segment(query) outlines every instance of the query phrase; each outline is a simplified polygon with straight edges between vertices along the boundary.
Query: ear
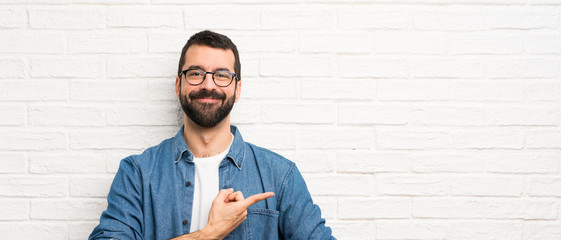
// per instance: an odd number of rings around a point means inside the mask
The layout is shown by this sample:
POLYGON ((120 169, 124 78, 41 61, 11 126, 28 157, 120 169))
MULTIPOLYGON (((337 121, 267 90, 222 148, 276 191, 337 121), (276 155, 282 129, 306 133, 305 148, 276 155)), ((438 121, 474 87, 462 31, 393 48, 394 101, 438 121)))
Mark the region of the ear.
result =
POLYGON ((237 80, 236 82, 236 86, 235 93, 236 93, 235 102, 237 103, 241 94, 241 82, 242 82, 241 80, 237 80))
POLYGON ((179 76, 176 76, 175 85, 175 89, 176 95, 178 99, 180 98, 181 84, 181 80, 179 76))

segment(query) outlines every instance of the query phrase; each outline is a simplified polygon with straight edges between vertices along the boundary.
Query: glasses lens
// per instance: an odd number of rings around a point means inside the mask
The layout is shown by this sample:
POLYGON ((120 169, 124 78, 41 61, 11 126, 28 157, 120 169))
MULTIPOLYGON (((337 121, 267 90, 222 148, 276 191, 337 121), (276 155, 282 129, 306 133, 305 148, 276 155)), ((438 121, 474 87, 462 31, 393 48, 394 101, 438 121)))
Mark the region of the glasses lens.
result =
POLYGON ((214 79, 217 85, 220 86, 225 86, 229 85, 233 78, 232 74, 226 71, 218 71, 214 73, 214 79))
POLYGON ((194 70, 189 70, 185 73, 185 77, 186 79, 189 83, 194 85, 199 84, 204 80, 205 75, 203 71, 202 70, 192 69, 194 70))

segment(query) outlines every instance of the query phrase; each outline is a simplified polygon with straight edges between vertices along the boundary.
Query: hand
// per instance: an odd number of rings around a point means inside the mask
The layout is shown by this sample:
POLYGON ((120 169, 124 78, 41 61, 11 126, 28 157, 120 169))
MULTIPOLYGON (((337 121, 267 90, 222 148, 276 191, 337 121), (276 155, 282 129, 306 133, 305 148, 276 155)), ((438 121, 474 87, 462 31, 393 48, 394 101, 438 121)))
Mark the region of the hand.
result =
POLYGON ((221 190, 213 201, 209 214, 208 223, 200 232, 212 239, 222 239, 225 237, 242 223, 246 219, 248 207, 260 201, 268 198, 274 196, 274 192, 267 192, 253 195, 245 199, 241 191, 233 192, 233 188, 221 190))

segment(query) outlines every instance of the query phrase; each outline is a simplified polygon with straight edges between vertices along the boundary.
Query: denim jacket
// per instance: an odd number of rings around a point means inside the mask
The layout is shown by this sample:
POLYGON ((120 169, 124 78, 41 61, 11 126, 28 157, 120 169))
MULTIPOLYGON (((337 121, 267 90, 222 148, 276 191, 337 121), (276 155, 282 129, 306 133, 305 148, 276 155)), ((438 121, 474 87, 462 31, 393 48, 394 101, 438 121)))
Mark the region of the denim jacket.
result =
MULTIPOLYGON (((149 148, 140 155, 132 155, 122 160, 107 197, 108 207, 101 215, 100 223, 92 232, 88 239, 168 239, 189 233, 192 213, 195 168, 192 155, 183 138, 183 126, 175 137, 165 140, 157 146, 149 148)), ((303 178, 294 163, 277 154, 244 141, 236 127, 231 125, 231 131, 234 137, 230 150, 219 166, 220 189, 232 188, 236 191, 241 191, 245 197, 264 192, 274 192, 275 196, 251 205, 247 210, 247 219, 224 239, 333 239, 330 228, 326 226, 318 206, 314 204, 303 178)))

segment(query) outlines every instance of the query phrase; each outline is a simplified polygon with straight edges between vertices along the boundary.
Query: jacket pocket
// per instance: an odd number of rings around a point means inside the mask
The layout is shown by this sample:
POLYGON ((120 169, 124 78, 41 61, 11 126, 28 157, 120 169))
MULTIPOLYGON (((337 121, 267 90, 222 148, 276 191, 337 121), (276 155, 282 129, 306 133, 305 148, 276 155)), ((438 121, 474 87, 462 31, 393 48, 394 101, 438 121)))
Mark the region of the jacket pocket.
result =
POLYGON ((279 212, 275 210, 267 209, 254 208, 250 208, 246 210, 248 212, 246 220, 247 234, 247 239, 252 239, 256 240, 265 239, 278 239, 279 234, 278 227, 278 222, 279 212))

